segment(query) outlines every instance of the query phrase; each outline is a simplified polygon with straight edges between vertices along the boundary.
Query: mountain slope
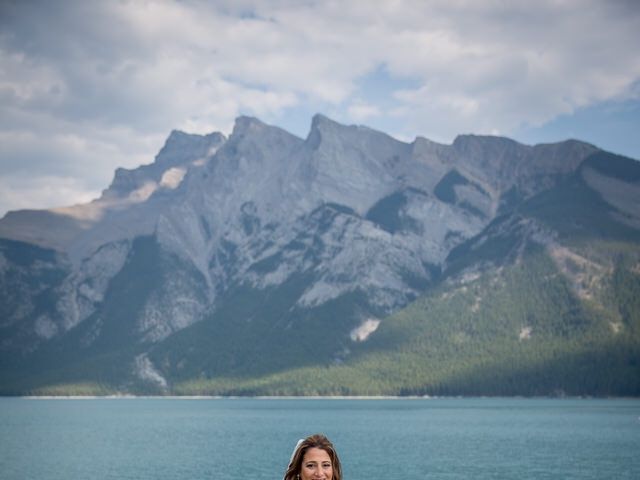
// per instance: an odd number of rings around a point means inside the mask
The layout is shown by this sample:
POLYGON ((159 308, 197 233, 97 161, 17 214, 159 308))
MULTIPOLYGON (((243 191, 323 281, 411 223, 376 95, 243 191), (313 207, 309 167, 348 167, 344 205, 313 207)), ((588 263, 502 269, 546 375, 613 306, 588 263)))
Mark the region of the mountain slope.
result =
POLYGON ((632 294, 637 285, 640 187, 637 162, 603 152, 590 145, 574 141, 530 147, 499 137, 460 136, 449 146, 419 138, 409 145, 362 126, 344 126, 317 114, 305 140, 249 117, 239 117, 229 139, 219 134, 196 136, 173 132, 154 163, 131 171, 118 170, 111 186, 91 204, 39 212, 12 212, 0 221, 0 385, 2 393, 127 392, 234 393, 554 393, 628 394, 635 391, 638 309, 632 294), (611 382, 579 377, 583 362, 602 361, 611 382))
POLYGON ((427 293, 404 309, 387 318, 366 342, 356 345, 345 363, 289 369, 266 377, 228 377, 185 381, 175 386, 179 393, 313 395, 319 394, 476 395, 640 395, 640 232, 614 220, 620 213, 586 185, 584 169, 566 182, 523 203, 517 211, 498 219, 477 236, 452 251, 440 283, 428 289, 427 293), (588 209, 582 216, 580 204, 588 209))

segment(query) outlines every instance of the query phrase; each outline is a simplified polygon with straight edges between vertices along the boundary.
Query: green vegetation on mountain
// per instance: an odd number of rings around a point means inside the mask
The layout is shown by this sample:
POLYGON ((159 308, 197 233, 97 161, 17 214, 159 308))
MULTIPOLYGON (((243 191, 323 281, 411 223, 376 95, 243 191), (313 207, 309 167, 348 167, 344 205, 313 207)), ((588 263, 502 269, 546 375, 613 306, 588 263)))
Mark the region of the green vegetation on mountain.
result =
MULTIPOLYGON (((585 182, 580 172, 560 180, 557 186, 523 202, 516 199, 478 235, 452 249, 444 265, 432 265, 431 283, 419 279, 407 282, 423 292, 417 300, 388 318, 367 303, 365 292, 356 289, 318 305, 301 305, 300 298, 318 279, 319 272, 312 268, 261 288, 249 282, 229 285, 212 310, 203 319, 159 340, 140 340, 132 316, 139 317, 150 294, 172 295, 164 286, 178 275, 194 295, 205 295, 200 270, 185 268, 176 257, 165 253, 153 237, 138 237, 122 270, 112 279, 101 307, 66 335, 49 341, 36 351, 0 357, 0 394, 93 395, 116 393, 199 395, 561 395, 640 396, 640 231, 631 224, 622 223, 618 212, 585 182), (383 320, 365 341, 352 341, 348 334, 364 320, 375 317, 383 320), (132 367, 142 357, 155 368, 147 379, 132 367), (167 380, 166 386, 153 380, 155 374, 167 380)), ((284 250, 257 260, 248 268, 253 276, 274 275, 286 254, 303 250, 311 265, 325 252, 321 234, 341 215, 356 216, 354 210, 328 203, 311 213, 316 230, 302 231, 284 250)), ((367 219, 385 226, 388 234, 408 226, 400 213, 409 196, 422 192, 406 191, 387 196, 369 211, 367 219)), ((63 268, 49 252, 36 249, 17 253, 17 261, 47 269, 42 285, 43 307, 54 301, 48 279, 64 274, 63 268)), ((615 178, 639 179, 637 167, 612 156, 595 156, 583 166, 602 171, 611 160, 615 178)), ((215 260, 226 265, 239 251, 230 241, 215 260)), ((441 187, 445 197, 464 181, 452 175, 441 187)), ((247 229, 260 227, 246 207, 247 229)), ((26 276, 19 284, 29 286, 39 278, 26 276)), ((7 242, 1 245, 4 249, 26 248, 7 242)))
POLYGON ((640 255, 638 231, 614 220, 610 206, 575 176, 557 188, 532 199, 511 215, 496 219, 482 234, 451 252, 443 281, 405 309, 385 319, 367 341, 351 345, 349 355, 316 365, 282 370, 265 375, 222 375, 176 382, 174 392, 182 394, 271 395, 640 395, 640 255))
POLYGON ((358 345, 345 362, 278 372, 267 376, 223 376, 207 379, 196 379, 175 385, 175 391, 180 394, 273 395, 640 395, 640 276, 637 271, 638 259, 619 261, 612 275, 600 279, 599 290, 589 299, 578 298, 569 281, 559 272, 551 258, 541 251, 530 251, 519 264, 496 269, 477 275, 464 275, 455 283, 439 287, 400 312, 385 320, 368 341, 358 345))
MULTIPOLYGON (((457 268, 441 283, 405 309, 385 319, 367 341, 344 346, 350 351, 330 358, 325 354, 336 346, 325 344, 331 337, 329 332, 340 324, 335 304, 327 306, 326 315, 309 315, 302 334, 283 331, 281 321, 291 321, 288 302, 305 283, 301 278, 275 294, 282 296, 281 310, 271 310, 280 302, 266 302, 264 296, 241 289, 218 311, 216 320, 200 322, 174 336, 169 343, 161 344, 153 353, 154 364, 174 366, 162 372, 172 381, 167 392, 139 382, 125 386, 136 393, 172 393, 182 395, 608 395, 640 396, 640 254, 635 244, 614 239, 592 241, 570 251, 557 244, 545 247, 516 235, 517 228, 507 243, 499 241, 499 235, 491 236, 498 244, 482 243, 487 252, 470 251, 474 259, 496 260, 492 247, 519 254, 503 264, 491 263, 481 269, 457 268), (211 339, 208 350, 193 350, 193 338, 204 335, 211 339), (250 322, 235 322, 236 318, 253 318, 250 322), (282 354, 273 356, 275 346, 282 354)), ((125 385, 115 383, 123 368, 115 355, 111 361, 104 357, 77 366, 74 383, 52 376, 47 387, 29 391, 38 394, 103 394, 121 391, 125 385), (94 378, 97 367, 104 382, 92 383, 82 379, 94 378), (93 373, 82 377, 82 369, 93 373)), ((467 267, 465 258, 457 258, 460 265, 467 267)))

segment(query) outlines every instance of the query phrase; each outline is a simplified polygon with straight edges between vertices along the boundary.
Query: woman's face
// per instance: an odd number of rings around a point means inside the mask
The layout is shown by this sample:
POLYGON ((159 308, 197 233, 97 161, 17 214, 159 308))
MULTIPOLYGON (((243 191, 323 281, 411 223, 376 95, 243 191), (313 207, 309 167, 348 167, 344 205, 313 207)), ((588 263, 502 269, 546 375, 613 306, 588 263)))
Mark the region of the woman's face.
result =
POLYGON ((308 449, 305 453, 301 466, 300 476, 300 480, 332 480, 333 476, 333 466, 329 454, 324 450, 315 447, 308 449))

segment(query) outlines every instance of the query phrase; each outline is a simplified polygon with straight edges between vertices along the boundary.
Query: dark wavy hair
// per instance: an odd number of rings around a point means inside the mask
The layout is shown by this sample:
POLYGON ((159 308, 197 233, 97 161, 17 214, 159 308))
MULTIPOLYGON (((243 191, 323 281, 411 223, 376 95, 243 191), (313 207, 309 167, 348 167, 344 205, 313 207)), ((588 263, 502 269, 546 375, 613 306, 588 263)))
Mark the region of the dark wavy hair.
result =
POLYGON ((296 480, 301 471, 302 464, 305 453, 312 448, 318 448, 324 450, 329 456, 332 464, 333 476, 333 480, 342 480, 342 474, 340 461, 334 446, 328 438, 322 434, 314 434, 304 439, 297 447, 293 454, 290 462, 284 476, 284 480, 296 480))

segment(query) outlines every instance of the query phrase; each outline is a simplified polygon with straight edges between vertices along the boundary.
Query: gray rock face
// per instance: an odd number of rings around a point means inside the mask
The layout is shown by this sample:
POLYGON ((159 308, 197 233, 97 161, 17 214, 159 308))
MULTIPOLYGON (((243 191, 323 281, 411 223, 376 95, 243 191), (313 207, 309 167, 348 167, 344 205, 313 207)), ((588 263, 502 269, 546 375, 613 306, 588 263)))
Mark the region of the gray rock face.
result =
MULTIPOLYGON (((131 170, 117 169, 113 183, 100 198, 88 204, 53 210, 11 212, 0 221, 0 287, 4 305, 2 348, 9 350, 19 336, 30 349, 66 334, 83 324, 94 325, 83 341, 83 349, 98 341, 109 322, 129 322, 127 342, 151 346, 204 319, 213 317, 231 289, 243 286, 260 292, 279 287, 296 278, 306 278, 292 300, 292 312, 312 311, 358 291, 358 301, 345 307, 344 328, 335 334, 346 341, 359 324, 377 324, 377 319, 403 306, 420 294, 439 272, 452 248, 481 232, 500 213, 573 173, 596 147, 573 141, 554 145, 526 146, 505 138, 461 136, 451 145, 442 145, 420 138, 407 144, 365 127, 341 125, 317 114, 305 140, 253 118, 240 116, 229 139, 216 133, 202 137, 173 131, 154 163, 131 170), (62 258, 56 267, 61 273, 44 281, 47 265, 21 259, 9 242, 42 247, 51 257, 62 258), (124 284, 141 289, 128 308, 124 284), (133 247, 139 238, 152 238, 153 251, 133 247), (17 271, 26 279, 21 284, 7 276, 17 271), (154 272, 151 279, 144 276, 146 270, 154 272)), ((148 357, 136 359, 137 370, 157 375, 148 357)), ((611 192, 611 185, 592 172, 587 172, 589 182, 611 192)))

